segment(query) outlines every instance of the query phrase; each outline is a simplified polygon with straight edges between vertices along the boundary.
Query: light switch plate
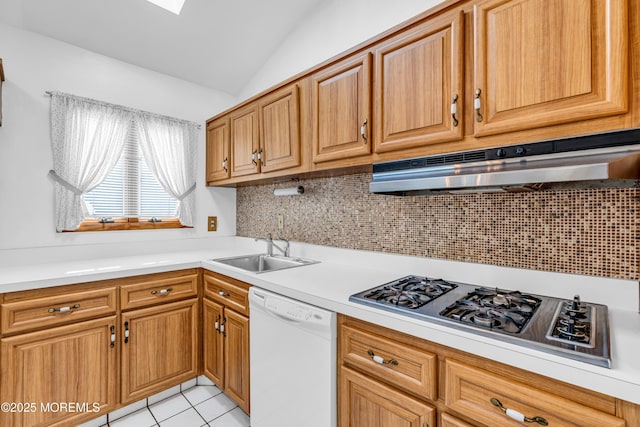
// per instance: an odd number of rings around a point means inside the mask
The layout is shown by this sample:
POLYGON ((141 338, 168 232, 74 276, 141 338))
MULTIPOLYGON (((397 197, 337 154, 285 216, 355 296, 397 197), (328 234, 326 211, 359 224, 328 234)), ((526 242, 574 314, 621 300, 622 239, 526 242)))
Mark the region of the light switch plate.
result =
POLYGON ((217 216, 209 216, 208 219, 208 231, 217 231, 217 216))
POLYGON ((278 222, 277 227, 280 231, 281 230, 284 228, 284 215, 282 214, 278 214, 277 218, 278 222))

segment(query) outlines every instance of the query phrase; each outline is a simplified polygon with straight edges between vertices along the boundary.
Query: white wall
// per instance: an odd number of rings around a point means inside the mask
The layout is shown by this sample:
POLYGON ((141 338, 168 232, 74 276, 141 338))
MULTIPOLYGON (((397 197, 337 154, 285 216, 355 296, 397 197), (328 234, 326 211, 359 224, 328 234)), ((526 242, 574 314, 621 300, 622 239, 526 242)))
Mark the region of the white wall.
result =
POLYGON ((135 242, 142 248, 141 241, 149 241, 148 247, 157 245, 159 241, 183 241, 190 238, 235 235, 235 189, 207 188, 204 184, 205 150, 204 120, 238 102, 235 98, 229 95, 93 53, 56 40, 0 24, 0 55, 3 59, 6 79, 3 86, 3 124, 0 128, 0 250, 19 248, 99 244, 135 242), (196 196, 196 225, 195 229, 123 231, 103 233, 56 233, 54 223, 54 199, 53 184, 46 174, 52 166, 52 156, 49 133, 50 98, 43 93, 49 90, 56 90, 201 123, 203 127, 199 134, 198 149, 199 155, 196 196), (218 215, 219 230, 216 234, 206 232, 206 215, 218 215))
POLYGON ((265 64, 240 93, 239 99, 243 100, 287 79, 361 43, 412 17, 421 13, 442 2, 441 0, 327 0, 314 10, 310 16, 299 23, 265 64))

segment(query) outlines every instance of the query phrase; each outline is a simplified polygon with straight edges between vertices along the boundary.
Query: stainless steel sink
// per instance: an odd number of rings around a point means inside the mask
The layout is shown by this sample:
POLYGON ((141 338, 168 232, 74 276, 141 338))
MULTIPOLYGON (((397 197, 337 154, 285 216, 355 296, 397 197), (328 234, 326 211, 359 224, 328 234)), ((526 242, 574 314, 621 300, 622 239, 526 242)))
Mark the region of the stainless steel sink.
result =
POLYGON ((260 273, 274 271, 313 264, 320 262, 318 261, 294 257, 274 256, 270 256, 266 254, 259 254, 255 255, 251 255, 214 259, 210 260, 212 261, 243 269, 251 272, 260 273))

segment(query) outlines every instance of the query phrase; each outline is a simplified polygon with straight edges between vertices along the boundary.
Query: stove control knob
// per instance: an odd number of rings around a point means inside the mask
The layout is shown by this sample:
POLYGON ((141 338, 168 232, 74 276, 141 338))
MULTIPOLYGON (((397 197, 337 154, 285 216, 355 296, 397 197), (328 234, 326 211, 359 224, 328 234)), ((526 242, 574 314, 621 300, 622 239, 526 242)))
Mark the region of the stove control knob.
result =
POLYGON ((571 310, 572 310, 576 311, 580 309, 581 303, 579 295, 575 295, 571 304, 571 310))
POLYGON ((498 158, 502 158, 506 157, 507 153, 505 149, 501 148, 500 148, 496 150, 496 155, 498 158))
POLYGON ((525 155, 526 151, 525 147, 521 146, 517 146, 515 149, 515 153, 517 156, 521 156, 525 155))

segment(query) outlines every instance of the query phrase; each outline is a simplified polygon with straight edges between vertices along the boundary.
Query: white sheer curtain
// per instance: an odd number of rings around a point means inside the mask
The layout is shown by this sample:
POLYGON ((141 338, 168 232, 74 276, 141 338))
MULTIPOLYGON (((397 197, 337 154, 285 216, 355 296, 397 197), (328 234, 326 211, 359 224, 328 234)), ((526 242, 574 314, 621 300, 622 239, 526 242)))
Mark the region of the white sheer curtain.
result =
POLYGON ((174 120, 163 117, 140 113, 135 116, 139 128, 140 144, 144 158, 152 172, 166 191, 178 200, 177 211, 177 216, 183 226, 193 226, 194 222, 193 215, 195 207, 195 195, 193 191, 196 185, 196 147, 197 125, 193 123, 174 120))
POLYGON ((51 105, 51 132, 54 169, 49 172, 50 176, 55 179, 56 209, 56 228, 58 232, 66 230, 76 230, 87 214, 87 208, 81 196, 101 183, 117 163, 123 149, 132 112, 115 108, 108 104, 53 91, 51 105))

